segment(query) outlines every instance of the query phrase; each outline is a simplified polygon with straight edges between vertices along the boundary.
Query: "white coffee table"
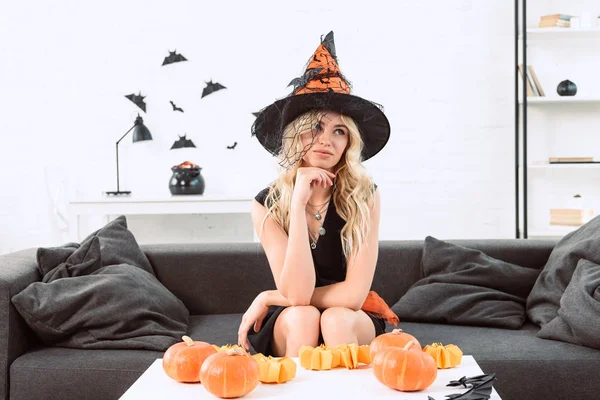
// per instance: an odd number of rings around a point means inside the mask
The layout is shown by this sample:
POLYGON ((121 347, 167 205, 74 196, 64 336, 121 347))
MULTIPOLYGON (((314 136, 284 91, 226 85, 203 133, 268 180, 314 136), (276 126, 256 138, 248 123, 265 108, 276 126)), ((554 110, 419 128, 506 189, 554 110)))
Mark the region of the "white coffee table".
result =
MULTIPOLYGON (((436 380, 427 390, 420 392, 399 392, 385 386, 376 379, 370 366, 361 365, 359 369, 351 370, 344 368, 337 368, 326 371, 310 371, 300 367, 297 358, 293 358, 298 365, 296 378, 284 384, 260 384, 250 393, 242 398, 247 399, 315 399, 319 398, 362 399, 380 398, 409 399, 427 400, 427 396, 431 396, 437 400, 446 400, 445 395, 464 392, 469 389, 446 387, 450 380, 457 380, 464 376, 470 377, 484 374, 472 356, 463 356, 461 365, 451 369, 438 370, 438 376, 436 380)), ((157 359, 136 381, 121 398, 121 400, 145 399, 158 399, 163 400, 168 398, 185 399, 217 399, 200 384, 187 384, 179 383, 169 378, 164 372, 162 366, 162 359, 157 359)), ((497 400, 501 399, 493 388, 491 399, 497 400)))

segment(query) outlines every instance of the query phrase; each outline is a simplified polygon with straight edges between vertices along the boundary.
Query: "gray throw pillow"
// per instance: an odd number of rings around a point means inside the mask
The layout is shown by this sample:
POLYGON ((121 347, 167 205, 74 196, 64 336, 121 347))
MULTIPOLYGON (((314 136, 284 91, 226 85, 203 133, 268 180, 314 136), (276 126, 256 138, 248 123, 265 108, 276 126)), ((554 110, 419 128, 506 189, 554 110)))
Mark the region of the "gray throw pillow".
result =
POLYGON ((64 278, 76 276, 88 275, 102 267, 100 245, 100 241, 98 237, 92 237, 91 239, 86 241, 83 245, 78 248, 63 262, 46 273, 42 278, 42 282, 46 283, 60 278, 64 278))
POLYGON ((480 251, 449 243, 428 236, 425 240, 422 258, 422 276, 392 308, 401 320, 408 321, 501 327, 517 329, 523 325, 525 318, 525 300, 539 273, 538 270, 523 267, 493 258, 480 251))
POLYGON ((61 264, 47 274, 44 282, 34 282, 12 298, 12 303, 25 321, 46 345, 91 349, 142 349, 163 351, 180 340, 187 330, 189 312, 181 301, 160 283, 154 275, 136 266, 124 264, 102 266, 100 243, 99 237, 93 236, 72 254, 66 262, 61 264))
POLYGON ((578 263, 571 280, 561 298, 558 316, 543 326, 536 336, 543 338, 563 341, 593 348, 600 349, 600 265, 582 258, 578 263))
POLYGON ((95 237, 99 239, 100 246, 102 257, 102 266, 121 264, 126 264, 139 267, 148 272, 153 274, 153 270, 149 261, 146 256, 140 248, 132 232, 127 229, 127 221, 125 216, 120 216, 96 231, 87 236, 80 244, 76 243, 68 243, 60 247, 44 248, 39 248, 37 252, 38 267, 43 277, 59 265, 66 262, 69 257, 79 248, 87 243, 95 237))
POLYGON ((600 265, 600 215, 575 231, 567 235, 559 241, 551 253, 547 262, 539 276, 527 300, 527 316, 538 325, 543 326, 557 317, 561 298, 571 279, 580 259, 588 260, 600 265))

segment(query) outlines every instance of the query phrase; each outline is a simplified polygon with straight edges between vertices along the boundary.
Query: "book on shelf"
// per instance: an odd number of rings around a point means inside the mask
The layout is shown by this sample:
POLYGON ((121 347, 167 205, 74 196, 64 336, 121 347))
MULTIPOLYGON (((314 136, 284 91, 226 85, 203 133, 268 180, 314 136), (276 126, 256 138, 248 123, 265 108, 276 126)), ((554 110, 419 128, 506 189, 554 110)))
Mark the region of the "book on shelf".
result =
POLYGON ((558 19, 570 21, 570 20, 572 16, 571 15, 563 14, 551 14, 549 15, 545 15, 540 17, 541 20, 554 20, 558 19))
POLYGON ((594 209, 550 209, 550 225, 567 226, 580 226, 590 221, 594 216, 594 209))
POLYGON ((550 157, 549 160, 550 163, 574 163, 581 162, 583 163, 588 162, 592 162, 594 161, 593 157, 550 157))
POLYGON ((562 27, 566 28, 570 27, 570 22, 571 16, 566 14, 554 14, 550 15, 546 15, 541 17, 538 26, 539 28, 556 27, 562 27))
MULTIPOLYGON (((526 74, 527 78, 527 87, 526 89, 528 97, 532 96, 536 97, 540 97, 545 96, 544 92, 532 66, 528 64, 528 70, 526 74)), ((523 73, 523 65, 519 64, 518 68, 520 77, 520 82, 522 81, 523 73)))
POLYGON ((531 65, 529 65, 528 68, 534 83, 534 86, 538 89, 539 95, 540 96, 542 97, 545 96, 545 92, 543 90, 536 73, 531 65))

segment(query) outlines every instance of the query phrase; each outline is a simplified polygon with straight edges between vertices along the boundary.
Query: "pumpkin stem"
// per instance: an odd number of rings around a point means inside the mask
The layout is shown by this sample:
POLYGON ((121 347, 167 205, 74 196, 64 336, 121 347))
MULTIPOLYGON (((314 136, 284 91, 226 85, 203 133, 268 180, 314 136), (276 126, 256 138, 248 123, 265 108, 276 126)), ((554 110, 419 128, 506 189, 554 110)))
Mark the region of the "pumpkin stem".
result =
POLYGON ((392 334, 398 334, 403 332, 402 329, 393 329, 392 334))
POLYGON ((414 345, 414 343, 412 340, 408 342, 403 348, 403 350, 409 350, 412 345, 414 345))
POLYGON ((188 346, 193 346, 194 342, 189 336, 185 336, 185 334, 182 338, 182 339, 187 345, 188 346))

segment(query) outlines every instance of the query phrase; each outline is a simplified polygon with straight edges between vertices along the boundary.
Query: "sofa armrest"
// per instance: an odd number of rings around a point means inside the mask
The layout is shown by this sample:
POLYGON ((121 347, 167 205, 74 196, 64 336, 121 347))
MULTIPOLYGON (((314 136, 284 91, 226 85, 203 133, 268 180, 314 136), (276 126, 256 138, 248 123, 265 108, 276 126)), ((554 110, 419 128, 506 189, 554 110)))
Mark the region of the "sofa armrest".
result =
POLYGON ((33 248, 0 256, 0 400, 9 399, 9 369, 12 362, 18 357, 26 352, 36 341, 34 335, 11 302, 11 298, 32 283, 41 280, 41 276, 37 266, 36 249, 33 248))

